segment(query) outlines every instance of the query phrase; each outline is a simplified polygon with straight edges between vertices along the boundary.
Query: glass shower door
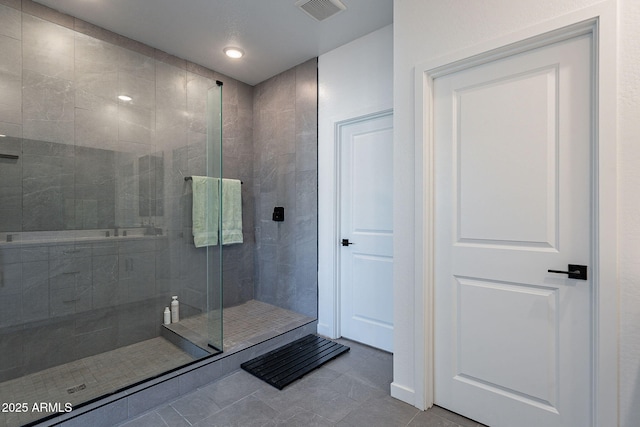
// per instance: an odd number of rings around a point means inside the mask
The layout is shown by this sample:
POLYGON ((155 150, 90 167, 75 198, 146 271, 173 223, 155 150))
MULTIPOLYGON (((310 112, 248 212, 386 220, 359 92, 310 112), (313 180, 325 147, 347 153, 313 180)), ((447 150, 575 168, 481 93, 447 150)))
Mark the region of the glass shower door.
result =
POLYGON ((209 347, 220 352, 223 352, 223 280, 222 257, 223 253, 222 244, 222 172, 223 165, 222 146, 222 82, 216 80, 216 86, 209 89, 207 96, 207 131, 206 154, 206 173, 208 177, 216 178, 218 190, 216 195, 210 197, 217 197, 213 204, 218 206, 218 244, 214 246, 207 246, 207 330, 209 347))

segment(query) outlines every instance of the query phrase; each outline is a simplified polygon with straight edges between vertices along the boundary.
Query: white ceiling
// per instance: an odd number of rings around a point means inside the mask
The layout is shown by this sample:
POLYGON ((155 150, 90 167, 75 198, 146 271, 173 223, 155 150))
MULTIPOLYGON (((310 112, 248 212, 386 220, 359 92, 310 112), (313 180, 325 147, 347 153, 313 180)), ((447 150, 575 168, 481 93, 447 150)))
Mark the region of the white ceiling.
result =
POLYGON ((355 39, 392 23, 393 0, 342 0, 348 9, 319 22, 309 16, 295 6, 296 0, 35 0, 50 7, 195 63, 202 65, 249 84, 254 85, 309 59, 318 56, 355 39), (230 45, 241 47, 246 52, 245 57, 239 60, 231 60, 222 53, 223 48, 230 45))

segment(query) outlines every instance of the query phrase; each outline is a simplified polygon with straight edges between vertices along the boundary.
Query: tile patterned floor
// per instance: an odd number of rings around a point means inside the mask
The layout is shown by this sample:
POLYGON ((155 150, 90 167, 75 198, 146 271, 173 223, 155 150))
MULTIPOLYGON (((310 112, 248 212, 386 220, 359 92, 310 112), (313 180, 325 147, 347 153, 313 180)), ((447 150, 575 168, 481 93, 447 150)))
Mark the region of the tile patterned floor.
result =
MULTIPOLYGON (((223 309, 223 322, 224 329, 223 334, 224 352, 233 352, 263 341, 315 320, 295 312, 277 307, 260 301, 252 300, 233 307, 223 309)), ((210 329, 214 329, 214 336, 219 330, 219 316, 203 314, 188 318, 167 327, 207 351, 211 351, 207 345, 210 341, 210 329)))
MULTIPOLYGON (((100 396, 190 362, 193 358, 172 344, 159 337, 41 371, 12 380, 0 383, 0 397, 2 402, 13 402, 28 403, 28 408, 33 408, 33 403, 70 403, 74 405, 100 396), (69 388, 75 391, 69 393, 69 388)), ((25 413, 0 413, 0 426, 7 427, 18 426, 45 417, 47 413, 29 411, 25 413)))
MULTIPOLYGON (((51 368, 12 380, 0 383, 0 402, 27 402, 30 409, 35 402, 58 402, 76 404, 84 402, 183 365, 195 359, 164 339, 159 337, 51 368), (67 390, 75 387, 80 389, 70 394, 67 390)), ((223 310, 224 340, 224 349, 226 353, 237 351, 312 321, 311 318, 258 301, 249 302, 223 310)), ((206 350, 209 340, 207 330, 208 326, 206 314, 182 320, 178 324, 193 342, 206 350)), ((16 427, 43 417, 48 413, 34 413, 30 411, 26 413, 0 413, 0 427, 16 427)))
POLYGON ((346 340, 337 340, 351 348, 349 352, 326 364, 319 369, 279 391, 242 370, 237 371, 213 383, 199 389, 170 403, 157 408, 121 425, 121 427, 210 426, 253 426, 270 427, 281 426, 322 427, 327 426, 350 427, 388 427, 399 426, 422 427, 483 427, 480 424, 437 407, 424 412, 390 397, 389 388, 392 378, 392 355, 388 353, 346 340))
POLYGON ((243 348, 250 344, 256 344, 315 320, 298 313, 255 300, 251 300, 246 303, 225 310, 224 319, 224 348, 225 352, 243 348))

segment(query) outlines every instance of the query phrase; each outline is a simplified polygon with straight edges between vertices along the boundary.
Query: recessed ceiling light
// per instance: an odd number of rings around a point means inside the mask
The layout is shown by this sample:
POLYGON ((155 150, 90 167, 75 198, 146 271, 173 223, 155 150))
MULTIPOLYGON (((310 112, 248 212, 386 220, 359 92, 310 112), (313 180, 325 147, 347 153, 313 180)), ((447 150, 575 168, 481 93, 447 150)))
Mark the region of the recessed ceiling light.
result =
POLYGON ((119 99, 123 101, 132 101, 132 97, 122 94, 124 95, 119 95, 118 98, 119 99))
POLYGON ((223 52, 229 57, 235 59, 241 58, 244 54, 244 52, 242 49, 235 47, 227 47, 223 49, 223 52))

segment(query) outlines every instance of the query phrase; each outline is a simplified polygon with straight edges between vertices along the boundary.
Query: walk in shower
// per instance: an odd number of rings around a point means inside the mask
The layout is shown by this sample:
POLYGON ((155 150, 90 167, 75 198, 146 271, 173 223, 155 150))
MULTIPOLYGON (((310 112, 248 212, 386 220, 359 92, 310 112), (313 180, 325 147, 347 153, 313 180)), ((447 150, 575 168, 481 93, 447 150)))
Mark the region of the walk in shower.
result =
MULTIPOLYGON (((217 244, 197 249, 193 244, 191 221, 192 192, 184 174, 221 178, 222 166, 222 82, 215 82, 203 95, 201 140, 179 146, 166 146, 146 135, 147 141, 113 140, 111 144, 77 138, 70 140, 50 140, 8 136, 0 138, 0 322, 0 393, 3 402, 26 403, 30 411, 6 410, 1 415, 11 425, 20 425, 44 415, 33 411, 31 406, 43 402, 62 402, 77 405, 163 373, 204 356, 222 351, 222 246, 217 244), (199 331, 205 341, 199 353, 174 345, 163 325, 165 308, 170 306, 173 296, 178 296, 180 316, 185 319, 198 315, 206 319, 206 328, 199 331)), ((121 137, 139 130, 127 121, 146 111, 135 107, 136 100, 144 105, 143 93, 128 92, 132 101, 114 101, 104 107, 114 109, 120 123, 112 129, 103 129, 121 137)), ((221 205, 221 194, 216 199, 208 204, 221 205)), ((25 90, 40 90, 38 84, 25 90)))
MULTIPOLYGON (((153 378, 181 372, 265 342, 304 325, 312 325, 317 315, 317 72, 315 58, 254 87, 60 13, 26 0, 0 3, 0 205, 0 403, 26 403, 29 411, 0 411, 0 425, 25 425, 64 410, 68 402, 75 410, 90 402, 153 378), (222 212, 225 180, 240 181, 242 243, 195 245, 193 234, 193 177, 207 177, 219 183, 217 205, 222 212), (164 311, 178 295, 180 322, 164 325, 164 311), (275 206, 285 208, 285 221, 272 221, 275 206), (33 403, 62 404, 33 412, 33 403)), ((223 217, 218 216, 217 230, 224 230, 223 217)))

